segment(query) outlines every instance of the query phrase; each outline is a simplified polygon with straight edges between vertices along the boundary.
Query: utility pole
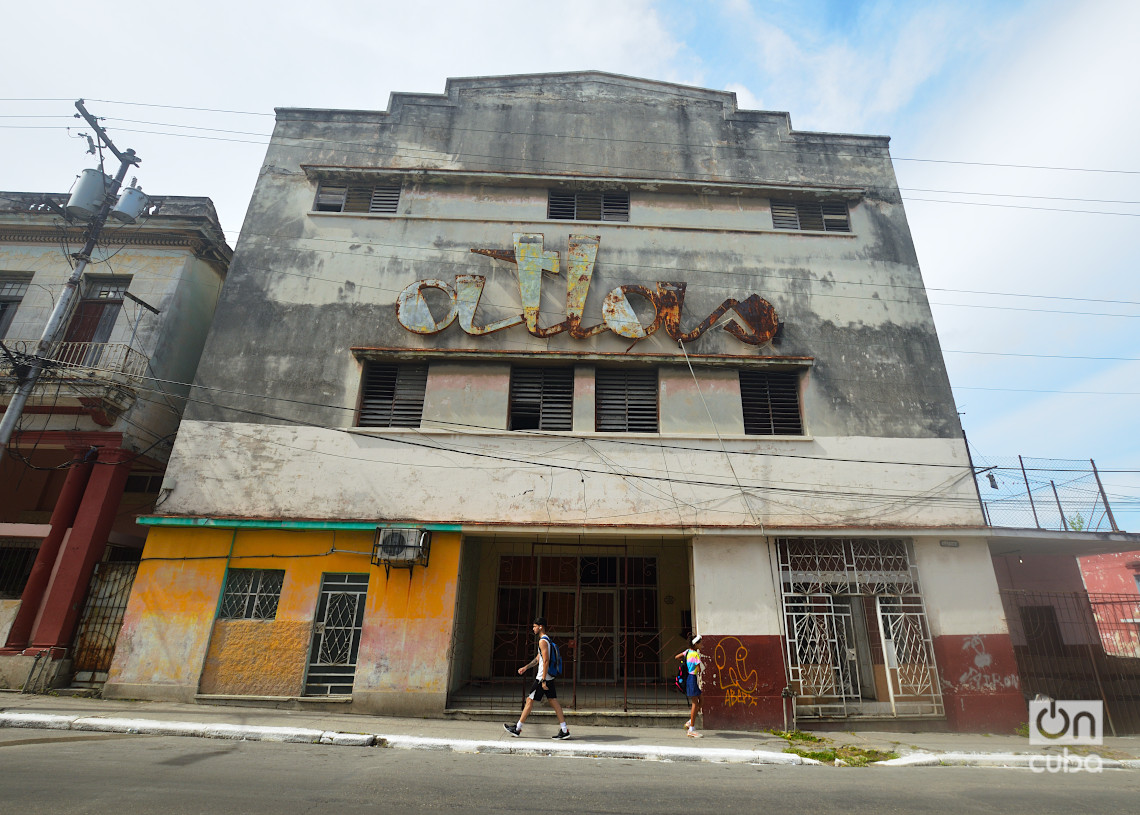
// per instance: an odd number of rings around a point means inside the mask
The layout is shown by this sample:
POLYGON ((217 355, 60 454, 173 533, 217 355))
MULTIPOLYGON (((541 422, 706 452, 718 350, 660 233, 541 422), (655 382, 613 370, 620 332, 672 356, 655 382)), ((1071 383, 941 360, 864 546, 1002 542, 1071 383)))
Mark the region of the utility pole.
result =
POLYGON ((120 152, 111 141, 105 130, 85 108, 81 99, 74 104, 79 113, 97 133, 97 141, 101 141, 121 162, 120 167, 107 190, 100 208, 91 220, 85 243, 80 251, 72 255, 77 262, 46 324, 25 376, 19 382, 0 423, 0 451, 7 449, 12 435, 29 397, 43 370, 44 364, 60 337, 83 275, 129 168, 141 162, 132 149, 120 152))

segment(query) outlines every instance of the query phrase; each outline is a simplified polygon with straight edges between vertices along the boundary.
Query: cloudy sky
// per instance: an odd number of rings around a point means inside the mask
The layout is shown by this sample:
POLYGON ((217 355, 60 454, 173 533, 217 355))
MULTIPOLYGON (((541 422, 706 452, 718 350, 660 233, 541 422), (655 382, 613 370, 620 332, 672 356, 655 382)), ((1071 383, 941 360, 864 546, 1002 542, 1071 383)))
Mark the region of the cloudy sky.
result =
POLYGON ((49 4, 20 3, 4 12, 6 67, 0 80, 0 144, 7 159, 0 189, 63 192, 90 162, 72 117, 74 99, 85 98, 121 148, 132 147, 143 159, 138 179, 150 193, 211 196, 234 245, 265 148, 274 107, 385 109, 391 91, 442 92, 446 77, 595 69, 734 92, 741 107, 789 111, 796 129, 888 135, 962 420, 978 465, 1015 463, 1020 454, 1039 467, 1095 458, 1123 527, 1140 529, 1140 477, 1140 457, 1140 284, 1135 249, 1140 232, 1140 95, 1136 81, 1140 3, 1133 0, 908 0, 713 0, 579 0, 575 4, 489 0, 483 3, 327 0, 319 6, 294 0, 135 4, 117 18, 89 3, 63 0, 49 4))

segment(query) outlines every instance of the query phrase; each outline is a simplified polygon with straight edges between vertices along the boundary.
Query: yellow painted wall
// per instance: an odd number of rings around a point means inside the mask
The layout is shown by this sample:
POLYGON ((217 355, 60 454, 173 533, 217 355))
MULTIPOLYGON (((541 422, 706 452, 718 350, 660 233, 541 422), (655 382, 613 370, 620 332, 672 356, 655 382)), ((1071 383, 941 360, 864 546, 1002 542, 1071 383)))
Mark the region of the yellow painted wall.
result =
POLYGON ((461 535, 457 532, 435 532, 432 537, 429 568, 415 567, 413 571, 393 569, 387 578, 382 567, 375 567, 370 585, 354 691, 403 691, 413 693, 446 693, 452 629, 457 590, 461 535))
POLYGON ((153 529, 148 536, 126 611, 105 690, 108 696, 135 695, 137 686, 168 688, 170 697, 187 698, 196 690, 225 569, 226 556, 231 544, 232 532, 227 530, 160 529, 153 529))
POLYGON ((314 617, 323 573, 354 573, 370 575, 354 691, 445 692, 460 550, 458 533, 434 533, 429 566, 392 570, 390 577, 370 560, 371 532, 301 532, 274 530, 208 530, 156 528, 150 532, 128 608, 108 684, 111 696, 140 693, 139 688, 179 686, 182 698, 198 692, 209 694, 292 696, 301 695, 314 617), (282 569, 285 574, 275 620, 215 620, 227 563, 231 569, 282 569))

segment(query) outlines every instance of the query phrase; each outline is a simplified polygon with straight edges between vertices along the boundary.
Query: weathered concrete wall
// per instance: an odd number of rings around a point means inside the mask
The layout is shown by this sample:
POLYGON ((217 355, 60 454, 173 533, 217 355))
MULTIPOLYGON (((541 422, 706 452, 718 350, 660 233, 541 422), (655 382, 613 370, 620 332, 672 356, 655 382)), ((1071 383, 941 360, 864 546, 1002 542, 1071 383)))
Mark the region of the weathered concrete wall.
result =
POLYGON ((1011 732, 1027 718, 1027 710, 1021 690, 1020 677, 987 543, 984 539, 959 537, 959 547, 942 547, 938 539, 922 538, 915 541, 915 556, 927 611, 948 721, 955 729, 964 731, 1011 732))
POLYGON ((531 524, 731 527, 756 524, 817 527, 865 522, 868 517, 885 526, 972 525, 977 515, 972 483, 959 477, 968 470, 964 449, 957 440, 820 438, 798 443, 795 457, 783 457, 785 443, 737 437, 714 437, 671 436, 661 445, 631 445, 602 434, 589 434, 583 442, 556 435, 479 434, 477 442, 459 433, 389 430, 348 434, 332 430, 187 421, 182 424, 175 456, 178 485, 161 509, 170 515, 199 513, 231 517, 295 517, 452 523, 465 521, 531 524), (955 461, 963 469, 868 463, 875 461, 955 461), (821 484, 844 484, 851 494, 831 495, 817 489, 821 484), (665 489, 661 479, 682 472, 687 477, 665 489), (745 507, 738 481, 754 487, 745 507), (925 502, 890 498, 928 493, 925 502), (471 449, 486 456, 465 456, 456 449, 471 449), (736 453, 730 470, 724 448, 736 453), (622 471, 615 472, 611 461, 620 459, 622 471))
MULTIPOLYGON (((571 233, 598 234, 601 242, 586 319, 597 323, 601 296, 618 284, 679 280, 689 284, 685 319, 699 321, 726 298, 758 293, 772 303, 784 322, 783 333, 765 353, 816 358, 804 400, 807 422, 818 435, 958 438, 958 423, 884 138, 796 133, 785 114, 738 111, 730 94, 594 74, 452 81, 445 96, 394 95, 388 113, 281 110, 200 374, 202 384, 331 405, 327 409, 228 395, 224 404, 296 419, 334 426, 350 424, 359 378, 349 347, 437 348, 681 355, 661 332, 636 346, 607 332, 589 340, 532 338, 521 326, 471 338, 454 325, 435 337, 412 335, 394 320, 395 295, 415 280, 473 273, 489 277, 480 312, 485 322, 518 311, 518 289, 511 264, 470 254, 470 248, 509 248, 513 232, 543 232, 547 247, 564 253, 571 233), (629 224, 551 222, 545 216, 547 180, 526 182, 527 173, 592 176, 693 184, 673 191, 633 187, 629 224), (303 167, 316 165, 427 170, 427 176, 405 176, 404 200, 396 217, 311 213, 317 182, 303 167), (773 232, 768 199, 809 187, 814 195, 851 198, 852 234, 773 232), (715 184, 753 185, 745 189, 720 189, 715 184), (320 353, 310 341, 319 325, 320 353)), ((756 350, 715 329, 689 346, 689 353, 756 354, 756 350)), ((555 322, 564 306, 558 277, 545 285, 543 325, 555 322)), ((195 406, 190 416, 231 421, 248 419, 223 408, 195 406)))

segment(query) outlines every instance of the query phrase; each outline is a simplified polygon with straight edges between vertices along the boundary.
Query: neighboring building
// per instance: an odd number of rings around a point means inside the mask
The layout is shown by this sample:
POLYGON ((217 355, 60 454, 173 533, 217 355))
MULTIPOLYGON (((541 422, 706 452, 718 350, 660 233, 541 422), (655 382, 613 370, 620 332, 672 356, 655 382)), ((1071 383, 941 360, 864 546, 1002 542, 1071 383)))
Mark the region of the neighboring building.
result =
MULTIPOLYGON (((704 711, 709 727, 775 726, 793 711, 806 718, 926 718, 960 729, 1012 730, 1026 715, 978 496, 885 137, 794 132, 787 114, 738 110, 733 94, 591 72, 451 80, 444 95, 394 94, 387 112, 281 109, 170 463, 170 497, 143 523, 151 528, 105 694, 131 698, 338 701, 354 711, 425 715, 518 710, 519 668, 535 648, 528 624, 544 614, 568 666, 559 693, 573 711, 681 712, 669 680, 689 630, 701 632, 710 663, 704 711)), ((1005 536, 1031 548, 1049 535, 1005 536)))
MULTIPOLYGON (((84 275, 63 337, 35 388, 0 467, 0 687, 49 686, 75 680, 97 686, 106 675, 119 623, 147 531, 133 520, 140 513, 153 511, 186 398, 197 364, 231 255, 210 199, 166 196, 154 198, 138 223, 107 225, 84 275)), ((66 195, 0 192, 0 409, 7 408, 24 355, 34 353, 45 324, 73 269, 70 254, 84 244, 84 225, 61 217, 66 195)))

